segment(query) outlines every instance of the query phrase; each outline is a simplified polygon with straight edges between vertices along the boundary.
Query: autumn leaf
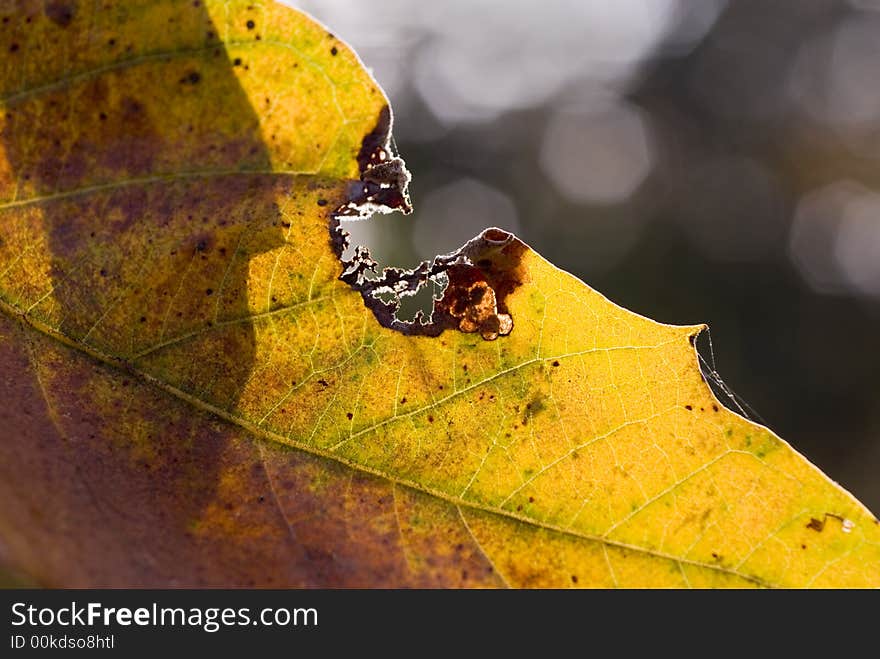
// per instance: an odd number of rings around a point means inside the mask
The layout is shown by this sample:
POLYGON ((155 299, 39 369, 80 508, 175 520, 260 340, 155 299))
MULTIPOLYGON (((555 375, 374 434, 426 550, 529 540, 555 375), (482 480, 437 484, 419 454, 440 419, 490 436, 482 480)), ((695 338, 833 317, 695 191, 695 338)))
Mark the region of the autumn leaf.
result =
POLYGON ((458 251, 410 272, 392 270, 367 276, 372 262, 363 250, 346 262, 340 217, 407 208, 407 171, 387 147, 392 122, 387 99, 350 49, 312 19, 286 7, 233 1, 95 3, 57 1, 3 3, 0 30, 0 310, 0 563, 38 583, 56 586, 224 586, 827 587, 880 585, 880 530, 872 514, 775 435, 720 406, 701 376, 692 340, 702 328, 662 325, 622 309, 499 229, 489 229, 458 251), (401 324, 387 301, 442 275, 449 283, 429 323, 401 324))

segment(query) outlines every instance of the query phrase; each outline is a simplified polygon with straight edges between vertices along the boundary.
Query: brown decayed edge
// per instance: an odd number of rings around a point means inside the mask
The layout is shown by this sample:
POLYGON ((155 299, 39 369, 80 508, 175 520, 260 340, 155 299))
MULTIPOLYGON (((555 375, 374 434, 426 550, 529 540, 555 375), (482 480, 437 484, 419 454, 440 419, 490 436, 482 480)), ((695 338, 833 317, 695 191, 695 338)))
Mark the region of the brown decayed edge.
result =
POLYGON ((356 246, 353 258, 346 260, 341 257, 349 244, 349 235, 342 227, 339 219, 349 217, 367 218, 373 213, 399 210, 406 215, 412 211, 407 188, 411 177, 402 159, 390 155, 391 113, 387 104, 380 112, 376 125, 365 137, 358 155, 360 180, 348 183, 347 202, 331 213, 330 239, 333 250, 344 266, 340 279, 358 291, 381 325, 408 335, 439 336, 445 329, 456 329, 465 333, 479 332, 484 339, 493 340, 512 331, 513 321, 506 304, 507 296, 527 279, 521 258, 529 248, 514 235, 497 228, 489 228, 454 252, 437 256, 431 262, 425 261, 412 270, 388 267, 376 278, 368 278, 367 272, 377 274, 378 264, 365 246, 356 246), (435 301, 431 317, 426 320, 420 310, 411 322, 398 320, 396 316, 401 297, 413 295, 442 272, 449 279, 441 298, 435 301), (393 294, 394 299, 387 303, 378 296, 383 293, 393 294))

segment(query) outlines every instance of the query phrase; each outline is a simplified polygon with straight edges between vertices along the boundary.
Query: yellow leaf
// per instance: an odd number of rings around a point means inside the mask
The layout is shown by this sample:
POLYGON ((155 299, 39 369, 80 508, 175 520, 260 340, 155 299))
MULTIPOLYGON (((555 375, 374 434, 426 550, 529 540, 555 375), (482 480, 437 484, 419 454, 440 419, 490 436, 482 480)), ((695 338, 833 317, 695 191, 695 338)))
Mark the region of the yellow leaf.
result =
MULTIPOLYGON (((880 586, 880 530, 872 514, 772 433, 721 407, 701 377, 692 341, 701 328, 661 325, 620 308, 498 229, 488 229, 456 254, 428 266, 451 280, 429 326, 398 324, 359 274, 366 258, 343 264, 337 215, 405 207, 406 170, 385 149, 391 124, 386 98, 349 48, 308 17, 281 6, 240 2, 24 2, 2 19, 0 76, 0 396, 0 559, 20 574, 53 585, 466 586, 781 587, 880 586)), ((413 286, 420 274, 389 273, 380 283, 413 286)))

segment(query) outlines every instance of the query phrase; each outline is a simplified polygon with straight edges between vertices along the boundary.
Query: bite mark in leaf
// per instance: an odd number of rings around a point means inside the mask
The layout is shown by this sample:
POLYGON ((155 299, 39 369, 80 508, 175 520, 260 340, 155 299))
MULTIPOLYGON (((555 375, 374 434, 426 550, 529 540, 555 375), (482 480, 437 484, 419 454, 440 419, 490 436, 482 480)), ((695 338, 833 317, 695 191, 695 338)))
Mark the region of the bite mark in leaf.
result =
POLYGON ((485 340, 493 340, 513 331, 513 320, 506 306, 507 296, 527 278, 521 260, 528 247, 512 234, 497 228, 489 228, 454 252, 437 256, 410 270, 388 267, 379 272, 378 265, 365 246, 356 246, 353 257, 346 260, 342 256, 349 243, 349 234, 341 227, 340 218, 367 218, 375 212, 387 213, 398 209, 406 215, 412 211, 407 188, 411 177, 402 158, 391 155, 390 140, 392 120, 389 108, 385 106, 381 111, 375 128, 365 136, 358 157, 360 178, 348 184, 347 202, 333 212, 330 229, 331 243, 344 268, 340 278, 361 293, 365 303, 383 326, 410 335, 437 336, 447 329, 455 329, 467 333, 478 332, 485 340), (431 317, 426 320, 420 310, 411 322, 399 320, 396 316, 402 297, 414 295, 430 282, 445 276, 447 283, 440 298, 435 298, 431 317))

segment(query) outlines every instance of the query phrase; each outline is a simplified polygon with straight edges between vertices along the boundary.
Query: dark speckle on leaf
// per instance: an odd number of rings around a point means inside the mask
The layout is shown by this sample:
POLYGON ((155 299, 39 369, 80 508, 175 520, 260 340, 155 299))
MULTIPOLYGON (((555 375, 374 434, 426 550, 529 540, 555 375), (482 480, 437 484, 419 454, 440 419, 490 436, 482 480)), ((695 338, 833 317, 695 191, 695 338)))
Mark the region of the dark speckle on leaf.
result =
POLYGON ((201 74, 196 71, 191 71, 178 81, 182 84, 189 84, 194 85, 199 83, 201 79, 201 74))
POLYGON ((558 360, 554 360, 552 363, 552 366, 557 367, 561 364, 560 363, 558 360))
POLYGON ((331 55, 336 56, 338 53, 338 49, 334 46, 330 49, 331 55))
POLYGON ((317 205, 320 206, 326 206, 328 202, 327 201, 326 199, 318 199, 317 201, 317 205))
POLYGON ((246 23, 246 25, 247 29, 251 30, 254 29, 255 25, 254 21, 252 20, 248 20, 246 23))

